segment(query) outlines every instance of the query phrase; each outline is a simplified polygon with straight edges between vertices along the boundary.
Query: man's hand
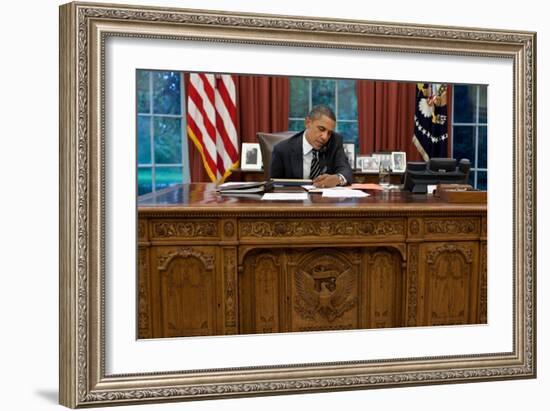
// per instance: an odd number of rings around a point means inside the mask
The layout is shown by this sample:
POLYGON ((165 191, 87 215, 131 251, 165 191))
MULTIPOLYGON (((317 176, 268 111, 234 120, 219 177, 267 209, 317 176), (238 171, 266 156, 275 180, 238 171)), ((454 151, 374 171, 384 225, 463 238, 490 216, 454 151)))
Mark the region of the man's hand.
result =
POLYGON ((336 174, 322 174, 313 180, 313 185, 318 188, 327 188, 334 187, 338 185, 340 180, 339 176, 336 174))

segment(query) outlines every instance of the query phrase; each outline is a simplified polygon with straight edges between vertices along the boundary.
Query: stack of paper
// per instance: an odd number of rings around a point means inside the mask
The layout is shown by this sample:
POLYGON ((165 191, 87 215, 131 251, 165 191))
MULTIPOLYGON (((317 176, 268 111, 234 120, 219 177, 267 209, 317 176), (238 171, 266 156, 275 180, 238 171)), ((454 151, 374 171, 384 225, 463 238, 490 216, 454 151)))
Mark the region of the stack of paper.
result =
POLYGON ((262 198, 262 200, 307 200, 309 195, 305 192, 300 192, 298 193, 265 193, 262 198))
POLYGON ((369 194, 359 190, 346 189, 338 188, 332 189, 323 189, 322 194, 323 197, 338 198, 360 198, 369 196, 369 194))

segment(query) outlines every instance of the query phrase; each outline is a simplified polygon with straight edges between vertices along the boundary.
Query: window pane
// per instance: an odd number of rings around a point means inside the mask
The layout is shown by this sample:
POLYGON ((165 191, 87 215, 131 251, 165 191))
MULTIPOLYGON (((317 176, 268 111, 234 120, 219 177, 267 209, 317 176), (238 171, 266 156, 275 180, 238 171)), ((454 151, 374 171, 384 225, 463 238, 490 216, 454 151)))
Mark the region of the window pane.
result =
POLYGON ((468 184, 475 188, 475 177, 476 171, 472 170, 470 170, 468 181, 468 184))
POLYGON ((181 119, 177 118, 171 118, 155 117, 154 120, 155 162, 158 164, 166 164, 181 163, 182 159, 182 150, 181 119))
POLYGON ((177 184, 182 184, 182 167, 156 167, 156 174, 155 189, 158 190, 177 184))
POLYGON ((453 90, 454 92, 454 100, 453 98, 454 106, 454 122, 461 123, 471 123, 475 121, 476 88, 478 86, 468 85, 455 85, 453 90))
POLYGON ((335 86, 336 82, 335 80, 321 79, 313 79, 312 82, 312 106, 323 104, 331 107, 334 111, 335 107, 334 105, 335 101, 335 86))
POLYGON ((476 188, 480 190, 487 190, 487 171, 479 171, 478 173, 477 182, 477 186, 476 188))
POLYGON ((143 70, 137 70, 137 107, 138 113, 150 113, 150 97, 149 84, 150 72, 143 70))
POLYGON ((336 131, 343 135, 344 142, 355 143, 358 141, 358 122, 338 122, 336 127, 336 131))
POLYGON ((469 159, 472 167, 474 167, 475 153, 475 126, 453 126, 453 157, 459 160, 465 158, 469 159))
POLYGON ((138 164, 150 164, 151 162, 150 125, 150 117, 146 116, 138 116, 138 121, 137 125, 138 133, 137 142, 138 164))
POLYGON ((477 168, 487 168, 487 126, 478 126, 478 163, 477 168))
POLYGON ((289 130, 292 131, 297 131, 297 132, 302 130, 306 128, 305 127, 304 120, 290 120, 289 123, 289 130))
POLYGON ((180 87, 180 74, 176 72, 153 72, 153 105, 154 113, 159 114, 181 114, 180 87))
POLYGON ((487 123, 487 86, 479 86, 480 90, 479 112, 479 118, 478 122, 481 123, 487 123))
POLYGON ((357 120, 357 105, 356 90, 355 86, 356 82, 353 80, 338 80, 338 107, 337 120, 357 120))
POLYGON ((148 193, 152 191, 152 169, 149 167, 145 168, 138 168, 138 196, 148 193))
POLYGON ((290 78, 290 82, 289 86, 291 91, 290 96, 290 101, 289 116, 292 118, 296 117, 299 118, 305 118, 309 110, 309 81, 304 78, 290 78))

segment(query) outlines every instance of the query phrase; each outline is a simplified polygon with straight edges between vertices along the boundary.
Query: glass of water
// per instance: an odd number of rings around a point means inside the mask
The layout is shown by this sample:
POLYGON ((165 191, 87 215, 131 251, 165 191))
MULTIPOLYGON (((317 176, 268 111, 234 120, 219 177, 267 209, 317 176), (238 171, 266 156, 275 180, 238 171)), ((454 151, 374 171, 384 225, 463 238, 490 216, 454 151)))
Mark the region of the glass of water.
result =
POLYGON ((391 170, 390 163, 387 161, 382 161, 380 162, 379 173, 379 183, 381 187, 385 190, 389 189, 390 183, 390 174, 391 170))

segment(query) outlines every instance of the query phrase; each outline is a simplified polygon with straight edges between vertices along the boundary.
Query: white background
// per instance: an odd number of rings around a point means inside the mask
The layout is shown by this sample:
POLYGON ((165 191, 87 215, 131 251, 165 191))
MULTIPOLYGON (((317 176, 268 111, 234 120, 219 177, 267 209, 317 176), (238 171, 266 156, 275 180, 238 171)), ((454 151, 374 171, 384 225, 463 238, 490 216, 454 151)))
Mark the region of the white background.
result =
MULTIPOLYGON (((23 409, 27 410, 62 409, 57 405, 58 329, 57 313, 58 295, 58 183, 58 1, 29 1, 3 5, 1 30, 0 101, 2 208, 0 215, 2 249, 0 299, 2 317, 2 336, 0 354, 1 395, 2 409, 23 409)), ((235 410, 240 409, 279 409, 283 407, 333 409, 338 407, 432 409, 456 410, 489 408, 502 410, 515 409, 546 409, 550 381, 548 374, 548 326, 548 302, 541 298, 538 307, 539 378, 534 380, 499 382, 270 397, 174 404, 134 406, 123 409, 235 410)), ((452 5, 390 0, 366 5, 350 0, 326 3, 301 1, 254 1, 236 0, 222 3, 211 0, 157 1, 155 5, 313 16, 462 26, 533 30, 538 32, 538 113, 538 135, 550 134, 549 122, 543 114, 550 109, 544 98, 548 91, 548 82, 543 73, 548 72, 548 56, 549 30, 541 4, 532 0, 487 4, 477 1, 456 2, 452 5)), ((543 212, 548 206, 548 195, 541 189, 538 194, 538 225, 540 244, 544 244, 543 225, 549 220, 543 212)), ((539 245, 538 282, 539 295, 543 295, 550 283, 546 276, 548 261, 539 245)), ((542 137, 538 142, 539 164, 539 181, 544 182, 547 172, 543 160, 549 144, 542 137)), ((152 4, 135 0, 134 4, 152 4)))

